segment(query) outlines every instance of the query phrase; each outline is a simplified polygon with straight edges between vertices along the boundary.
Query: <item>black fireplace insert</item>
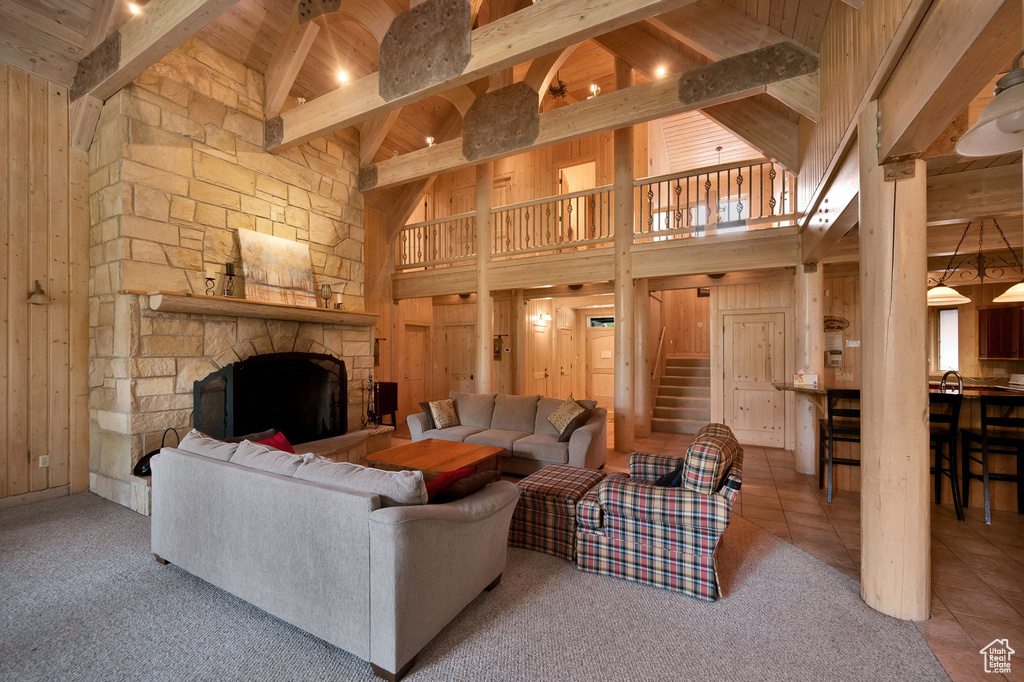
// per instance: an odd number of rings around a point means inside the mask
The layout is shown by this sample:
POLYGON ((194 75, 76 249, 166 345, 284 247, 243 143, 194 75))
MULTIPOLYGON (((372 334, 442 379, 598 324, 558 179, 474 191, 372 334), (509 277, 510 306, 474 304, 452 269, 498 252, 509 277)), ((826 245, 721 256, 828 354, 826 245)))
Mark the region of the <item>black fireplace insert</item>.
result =
POLYGON ((216 438, 230 438, 273 428, 279 430, 294 444, 346 434, 348 425, 348 383, 346 367, 343 361, 330 355, 306 353, 277 353, 257 356, 227 366, 194 383, 194 428, 216 438))

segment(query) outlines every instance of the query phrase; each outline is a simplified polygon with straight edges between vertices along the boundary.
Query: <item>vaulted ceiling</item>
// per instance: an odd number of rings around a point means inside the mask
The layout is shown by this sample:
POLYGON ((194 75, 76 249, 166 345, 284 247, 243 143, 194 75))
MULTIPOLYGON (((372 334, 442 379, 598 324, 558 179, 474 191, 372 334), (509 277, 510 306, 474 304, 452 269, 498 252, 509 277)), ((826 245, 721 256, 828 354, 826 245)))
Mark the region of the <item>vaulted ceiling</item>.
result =
MULTIPOLYGON (((97 42, 129 17, 127 0, 5 0, 0 3, 0 60, 68 86, 90 40, 97 42)), ((338 73, 344 71, 350 82, 377 71, 378 36, 392 15, 408 9, 408 0, 344 0, 341 12, 314 19, 320 28, 291 88, 291 97, 309 100, 342 86, 338 73), (377 17, 376 26, 368 26, 366 16, 377 17)), ((199 38, 257 71, 264 74, 294 10, 297 0, 241 0, 198 34, 199 38)), ((702 0, 734 7, 746 16, 808 47, 816 50, 833 0, 702 0)), ((375 161, 423 148, 428 136, 435 136, 457 113, 455 107, 440 95, 403 107, 371 161, 375 161)), ((595 40, 578 45, 558 71, 557 78, 567 83, 567 94, 564 101, 545 96, 545 108, 563 106, 586 98, 593 83, 605 90, 613 89, 613 52, 595 40)), ((730 148, 750 149, 718 124, 712 124, 699 113, 666 120, 666 144, 670 150, 694 145, 714 134, 721 135, 730 148)), ((657 21, 639 25, 645 44, 645 54, 656 61, 660 52, 700 65, 710 59, 656 26, 657 21)), ((755 96, 757 106, 796 123, 800 115, 769 95, 755 96)), ((483 0, 478 23, 487 23, 492 0, 483 0)), ((529 63, 514 69, 517 81, 526 75, 529 63)), ((513 11, 527 4, 528 0, 513 0, 507 9, 513 11)), ((708 140, 703 146, 715 149, 708 140)), ((294 99, 284 106, 294 106, 294 99)))

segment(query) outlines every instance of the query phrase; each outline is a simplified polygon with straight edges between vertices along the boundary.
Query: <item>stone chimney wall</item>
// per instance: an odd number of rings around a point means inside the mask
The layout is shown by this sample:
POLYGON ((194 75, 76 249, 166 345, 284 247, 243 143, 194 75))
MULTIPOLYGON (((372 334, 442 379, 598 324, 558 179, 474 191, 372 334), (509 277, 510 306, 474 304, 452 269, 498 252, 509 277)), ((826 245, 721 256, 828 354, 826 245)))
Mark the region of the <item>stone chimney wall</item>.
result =
MULTIPOLYGON (((356 414, 349 424, 358 425, 359 383, 372 369, 372 333, 369 328, 161 313, 149 310, 147 292, 168 291, 205 295, 208 266, 223 274, 225 262, 233 262, 241 275, 237 230, 249 229, 309 244, 316 284, 328 283, 340 294, 348 311, 364 310, 363 203, 357 188, 358 134, 350 128, 275 155, 263 151, 263 76, 196 39, 190 39, 105 103, 90 151, 90 399, 91 489, 98 494, 148 514, 148 481, 130 476, 134 461, 159 444, 159 435, 168 425, 187 430, 191 425, 192 381, 227 363, 258 353, 290 351, 330 352, 345 360, 350 377, 350 401, 356 414)), ((216 294, 221 295, 225 281, 221 273, 216 282, 216 294)), ((236 296, 243 290, 236 276, 236 296)))

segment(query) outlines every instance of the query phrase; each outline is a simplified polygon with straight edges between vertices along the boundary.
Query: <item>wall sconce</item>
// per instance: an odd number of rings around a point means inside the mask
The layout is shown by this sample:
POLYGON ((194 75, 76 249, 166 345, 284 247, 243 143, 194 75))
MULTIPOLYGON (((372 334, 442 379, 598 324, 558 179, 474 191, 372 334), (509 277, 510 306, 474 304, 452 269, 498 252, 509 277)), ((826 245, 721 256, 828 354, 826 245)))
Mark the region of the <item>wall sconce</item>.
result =
POLYGON ((349 79, 347 72, 343 70, 339 70, 337 73, 337 78, 341 84, 346 84, 349 79))
POLYGON ((665 76, 666 74, 666 68, 663 66, 661 66, 656 69, 656 76, 660 78, 665 76))
POLYGON ((27 300, 29 304, 36 305, 44 305, 48 303, 49 299, 40 284, 39 280, 35 280, 35 285, 33 290, 29 292, 27 300))
POLYGON ((434 146, 435 139, 433 136, 429 136, 425 139, 428 145, 428 147, 430 147, 434 146))
POLYGON ((130 12, 134 15, 138 15, 141 11, 140 6, 134 3, 129 3, 128 6, 130 12))
POLYGON ((591 99, 599 95, 601 91, 601 89, 595 82, 589 87, 591 94, 587 99, 591 99))

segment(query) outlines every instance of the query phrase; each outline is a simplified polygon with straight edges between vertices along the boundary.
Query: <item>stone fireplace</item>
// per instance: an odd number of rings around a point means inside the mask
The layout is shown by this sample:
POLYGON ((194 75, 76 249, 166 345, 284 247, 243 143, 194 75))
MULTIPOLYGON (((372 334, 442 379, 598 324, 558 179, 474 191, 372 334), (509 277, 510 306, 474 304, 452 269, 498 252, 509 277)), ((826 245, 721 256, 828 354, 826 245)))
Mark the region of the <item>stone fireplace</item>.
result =
POLYGON ((193 383, 231 364, 278 352, 328 355, 343 362, 347 373, 347 423, 357 429, 360 418, 360 383, 372 370, 372 316, 363 314, 363 204, 357 188, 358 134, 346 129, 277 154, 263 152, 263 76, 192 38, 105 102, 89 153, 90 257, 90 487, 93 492, 143 513, 149 512, 149 481, 131 476, 133 464, 145 453, 158 447, 162 431, 173 426, 183 435, 193 424, 193 383), (213 286, 219 295, 225 290, 225 262, 241 267, 237 231, 250 229, 309 245, 316 285, 330 284, 341 297, 346 312, 318 310, 297 316, 276 306, 236 309, 204 306, 208 271, 217 272, 213 286))

